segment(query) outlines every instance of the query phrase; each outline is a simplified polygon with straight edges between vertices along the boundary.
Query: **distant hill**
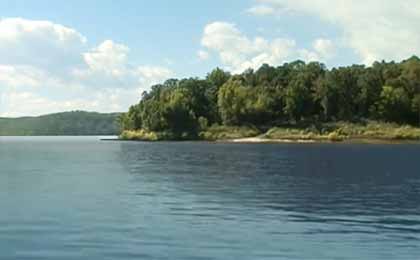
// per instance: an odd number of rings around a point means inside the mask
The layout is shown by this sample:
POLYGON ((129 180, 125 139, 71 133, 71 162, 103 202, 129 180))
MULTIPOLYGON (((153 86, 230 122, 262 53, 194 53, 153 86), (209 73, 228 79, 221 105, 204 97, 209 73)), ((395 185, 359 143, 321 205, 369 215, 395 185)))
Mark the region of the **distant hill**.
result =
POLYGON ((73 112, 68 112, 52 114, 36 117, 8 118, 0 118, 0 136, 19 136, 64 135, 116 135, 119 133, 119 129, 117 121, 118 113, 105 114, 92 112, 72 111, 73 112))

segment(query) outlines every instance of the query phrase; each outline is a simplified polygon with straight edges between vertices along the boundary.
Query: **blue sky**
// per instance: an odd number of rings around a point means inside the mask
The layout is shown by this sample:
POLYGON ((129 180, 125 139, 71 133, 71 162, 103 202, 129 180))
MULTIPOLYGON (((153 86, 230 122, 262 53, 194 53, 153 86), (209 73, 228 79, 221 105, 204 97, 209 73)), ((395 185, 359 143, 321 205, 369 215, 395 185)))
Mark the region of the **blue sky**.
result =
POLYGON ((172 1, 166 0, 144 1, 84 1, 78 0, 66 1, 26 0, 0 1, 0 116, 13 116, 34 115, 78 109, 104 112, 124 111, 132 104, 138 101, 141 92, 148 89, 151 85, 171 77, 203 76, 216 66, 238 73, 250 67, 255 69, 264 63, 279 65, 290 60, 301 59, 306 61, 319 60, 330 67, 360 63, 369 65, 375 60, 400 60, 415 54, 420 55, 420 10, 420 1, 408 0, 402 3, 388 0, 329 1, 325 0, 254 0, 172 1))

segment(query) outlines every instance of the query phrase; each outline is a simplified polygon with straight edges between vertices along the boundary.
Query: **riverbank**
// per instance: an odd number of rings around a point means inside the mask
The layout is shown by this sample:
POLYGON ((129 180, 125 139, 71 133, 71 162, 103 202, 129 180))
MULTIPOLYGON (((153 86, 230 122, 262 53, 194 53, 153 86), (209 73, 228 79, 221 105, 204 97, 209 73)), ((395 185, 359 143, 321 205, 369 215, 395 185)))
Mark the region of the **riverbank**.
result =
POLYGON ((225 140, 215 141, 220 143, 245 144, 321 144, 319 143, 332 144, 336 143, 345 144, 420 144, 420 140, 401 140, 381 139, 377 139, 373 138, 369 139, 365 138, 349 138, 342 141, 315 140, 295 139, 269 139, 258 137, 251 138, 246 138, 229 140, 225 140))
POLYGON ((241 127, 213 126, 195 135, 185 133, 176 135, 168 132, 152 132, 144 130, 132 131, 124 131, 120 136, 120 140, 153 141, 209 141, 239 143, 308 143, 331 142, 347 142, 372 143, 420 142, 420 128, 411 126, 377 122, 369 122, 364 124, 346 123, 342 122, 340 123, 329 123, 305 126, 305 127, 292 126, 270 127, 268 131, 261 130, 254 127, 241 127))

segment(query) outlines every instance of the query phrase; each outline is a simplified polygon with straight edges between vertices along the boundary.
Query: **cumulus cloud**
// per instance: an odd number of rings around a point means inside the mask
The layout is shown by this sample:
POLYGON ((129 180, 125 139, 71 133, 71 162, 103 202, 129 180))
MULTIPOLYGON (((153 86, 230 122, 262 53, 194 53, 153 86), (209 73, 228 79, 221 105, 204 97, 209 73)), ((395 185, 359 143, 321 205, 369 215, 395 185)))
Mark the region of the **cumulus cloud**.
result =
POLYGON ((306 61, 318 61, 325 62, 335 56, 335 46, 332 40, 323 38, 319 38, 315 40, 314 40, 311 50, 303 49, 299 50, 300 58, 306 61))
POLYGON ((276 65, 295 59, 301 58, 307 61, 319 60, 326 61, 334 56, 334 45, 332 41, 328 39, 320 38, 315 40, 311 50, 303 49, 298 48, 296 41, 288 38, 282 38, 266 39, 262 37, 257 37, 253 38, 245 36, 234 24, 223 22, 215 22, 209 24, 205 27, 202 39, 202 45, 208 49, 217 53, 220 57, 221 61, 227 68, 235 73, 239 73, 249 68, 256 69, 265 63, 276 65))
POLYGON ((118 74, 119 71, 123 70, 127 62, 128 54, 130 50, 127 46, 121 44, 117 44, 110 40, 106 40, 97 47, 83 55, 85 61, 91 70, 100 71, 118 74))
POLYGON ((60 111, 81 109, 107 112, 127 110, 128 106, 138 101, 142 92, 154 84, 172 76, 172 71, 164 67, 145 65, 134 65, 130 63, 129 48, 122 44, 107 40, 93 48, 89 48, 86 37, 74 29, 47 21, 36 21, 19 18, 0 19, 0 116, 11 116, 36 115, 60 111))
POLYGON ((46 69, 65 69, 71 66, 78 65, 82 62, 80 53, 86 46, 86 38, 75 30, 64 26, 47 21, 37 21, 27 20, 20 18, 0 19, 0 64, 34 66, 46 69))
POLYGON ((140 83, 144 86, 148 86, 156 84, 162 81, 162 79, 167 79, 171 77, 173 77, 174 73, 170 70, 167 68, 159 66, 140 66, 136 68, 136 74, 140 76, 140 83))
POLYGON ((276 9, 270 6, 266 5, 256 5, 246 10, 246 12, 253 15, 262 16, 271 15, 275 14, 276 10, 276 9))
POLYGON ((322 57, 319 59, 327 59, 334 56, 335 54, 335 47, 333 42, 329 39, 319 38, 314 41, 313 46, 314 50, 322 57))
POLYGON ((106 40, 98 46, 83 54, 87 67, 81 68, 77 68, 73 71, 74 79, 80 82, 88 83, 89 86, 97 88, 110 88, 115 87, 132 88, 141 87, 145 89, 151 85, 170 77, 173 76, 172 71, 165 67, 148 65, 134 66, 129 64, 128 60, 130 49, 126 46, 122 44, 118 44, 110 40, 106 40))
POLYGON ((235 73, 240 72, 249 68, 256 68, 260 66, 264 63, 276 64, 285 61, 293 54, 296 44, 294 40, 285 38, 277 38, 272 40, 268 40, 261 37, 256 37, 252 39, 244 35, 234 24, 223 22, 216 22, 208 24, 205 28, 201 43, 205 47, 218 53, 222 62, 231 70, 235 73))
POLYGON ((3 88, 8 87, 17 88, 21 87, 32 88, 40 87, 42 83, 46 83, 43 81, 48 78, 45 71, 37 69, 33 67, 27 66, 18 66, 4 65, 0 65, 0 84, 3 88))
POLYGON ((257 5, 264 4, 280 12, 296 13, 319 17, 321 19, 338 27, 342 30, 343 41, 358 54, 362 62, 369 64, 376 60, 387 59, 393 59, 400 60, 408 57, 414 54, 420 54, 420 30, 418 26, 420 23, 420 1, 416 0, 395 1, 373 0, 334 1, 324 0, 259 0, 257 5))

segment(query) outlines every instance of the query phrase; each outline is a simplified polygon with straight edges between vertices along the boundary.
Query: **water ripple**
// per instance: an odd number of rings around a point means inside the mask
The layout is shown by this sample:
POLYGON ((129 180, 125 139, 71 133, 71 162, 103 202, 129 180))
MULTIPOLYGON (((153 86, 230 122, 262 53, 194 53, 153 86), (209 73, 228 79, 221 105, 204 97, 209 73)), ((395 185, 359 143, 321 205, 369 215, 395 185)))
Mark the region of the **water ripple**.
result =
POLYGON ((397 259, 417 260, 420 250, 420 178, 417 159, 420 149, 418 145, 379 146, 359 145, 241 145, 198 143, 153 143, 129 142, 123 143, 99 142, 95 139, 45 139, 35 141, 14 139, 0 142, 0 208, 0 259, 192 259, 363 259, 382 260, 397 259))

